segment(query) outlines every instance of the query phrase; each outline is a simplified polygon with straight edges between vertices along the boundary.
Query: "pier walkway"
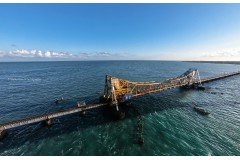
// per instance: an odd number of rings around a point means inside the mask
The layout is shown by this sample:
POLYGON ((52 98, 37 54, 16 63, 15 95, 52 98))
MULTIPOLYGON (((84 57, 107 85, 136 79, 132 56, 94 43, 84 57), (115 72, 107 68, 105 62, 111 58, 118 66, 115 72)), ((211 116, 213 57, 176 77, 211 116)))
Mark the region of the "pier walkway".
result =
POLYGON ((211 77, 206 78, 201 80, 201 83, 205 83, 216 80, 228 77, 240 74, 240 71, 235 71, 237 72, 226 73, 211 77))
POLYGON ((98 107, 106 105, 106 103, 100 103, 96 104, 86 105, 83 106, 70 108, 68 109, 55 112, 45 114, 28 118, 23 119, 14 121, 1 124, 0 125, 0 130, 4 130, 17 127, 28 124, 39 122, 46 120, 51 120, 53 118, 60 117, 66 115, 72 114, 75 113, 80 112, 91 109, 98 108, 98 107))

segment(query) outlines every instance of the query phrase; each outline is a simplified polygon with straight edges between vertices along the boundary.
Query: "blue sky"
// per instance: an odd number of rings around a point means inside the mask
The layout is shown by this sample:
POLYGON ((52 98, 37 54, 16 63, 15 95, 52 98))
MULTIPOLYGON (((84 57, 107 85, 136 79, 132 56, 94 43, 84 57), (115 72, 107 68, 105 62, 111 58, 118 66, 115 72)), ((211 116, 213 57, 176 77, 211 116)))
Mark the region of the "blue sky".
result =
POLYGON ((240 60, 240 4, 0 4, 0 61, 23 60, 107 60, 111 59, 116 60, 120 59, 161 60, 240 60))

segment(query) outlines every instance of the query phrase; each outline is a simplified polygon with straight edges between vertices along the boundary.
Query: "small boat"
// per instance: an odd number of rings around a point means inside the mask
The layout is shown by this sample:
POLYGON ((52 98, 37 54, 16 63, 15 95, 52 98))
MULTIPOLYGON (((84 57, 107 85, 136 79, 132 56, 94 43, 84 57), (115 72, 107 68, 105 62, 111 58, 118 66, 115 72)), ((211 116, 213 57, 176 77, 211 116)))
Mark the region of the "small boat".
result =
POLYGON ((203 115, 207 115, 210 114, 210 113, 201 108, 195 107, 193 107, 194 110, 199 113, 203 115))

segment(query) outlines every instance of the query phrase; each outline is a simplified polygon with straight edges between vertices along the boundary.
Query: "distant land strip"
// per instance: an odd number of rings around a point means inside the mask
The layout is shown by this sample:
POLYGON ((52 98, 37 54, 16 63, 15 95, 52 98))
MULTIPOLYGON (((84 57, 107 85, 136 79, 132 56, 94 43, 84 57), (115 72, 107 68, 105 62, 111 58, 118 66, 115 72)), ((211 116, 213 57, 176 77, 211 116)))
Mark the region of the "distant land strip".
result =
POLYGON ((184 62, 188 62, 201 63, 210 63, 223 64, 235 64, 240 65, 240 61, 182 61, 184 62))

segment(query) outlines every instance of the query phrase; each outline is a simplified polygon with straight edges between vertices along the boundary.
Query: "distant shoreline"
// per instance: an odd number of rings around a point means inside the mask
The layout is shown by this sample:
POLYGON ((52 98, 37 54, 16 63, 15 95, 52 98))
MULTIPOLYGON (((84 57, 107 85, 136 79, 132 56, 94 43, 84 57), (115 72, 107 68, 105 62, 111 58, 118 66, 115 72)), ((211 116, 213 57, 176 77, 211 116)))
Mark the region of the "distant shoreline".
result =
POLYGON ((201 63, 210 63, 223 64, 233 64, 240 65, 240 61, 182 61, 184 62, 188 62, 201 63))
POLYGON ((114 61, 112 62, 121 61, 151 61, 158 62, 156 61, 163 62, 185 62, 202 63, 207 63, 224 64, 231 64, 240 65, 240 61, 189 61, 173 60, 44 60, 46 61, 42 60, 31 60, 33 61, 29 60, 31 61, 0 61, 0 63, 33 63, 38 62, 36 63, 49 62, 109 62, 114 61))

